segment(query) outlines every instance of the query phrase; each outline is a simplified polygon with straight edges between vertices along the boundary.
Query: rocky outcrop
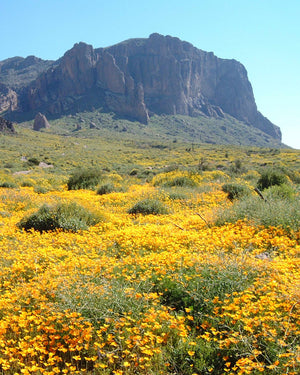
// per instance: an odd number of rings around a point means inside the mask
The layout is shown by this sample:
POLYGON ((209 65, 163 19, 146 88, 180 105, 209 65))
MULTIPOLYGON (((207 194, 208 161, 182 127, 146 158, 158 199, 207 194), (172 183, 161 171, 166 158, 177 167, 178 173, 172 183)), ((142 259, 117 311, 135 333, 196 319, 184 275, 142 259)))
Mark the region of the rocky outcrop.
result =
POLYGON ((33 126, 33 130, 38 131, 39 131, 44 128, 50 128, 50 125, 45 115, 38 113, 35 118, 33 126))
POLYGON ((0 83, 0 113, 7 111, 15 111, 18 107, 18 97, 16 92, 3 84, 0 83))
POLYGON ((34 111, 38 110, 52 114, 59 114, 78 109, 80 105, 99 107, 147 124, 150 114, 180 114, 194 116, 201 114, 211 117, 223 117, 228 114, 248 124, 258 128, 277 139, 281 139, 280 129, 260 114, 257 109, 251 85, 248 79, 246 70, 243 65, 234 60, 220 59, 211 52, 202 51, 190 44, 173 37, 153 34, 147 39, 132 39, 110 47, 96 49, 84 43, 77 44, 58 61, 31 83, 23 93, 21 103, 23 111, 34 111))
POLYGON ((11 133, 15 133, 15 129, 13 123, 1 117, 0 118, 0 132, 11 133))

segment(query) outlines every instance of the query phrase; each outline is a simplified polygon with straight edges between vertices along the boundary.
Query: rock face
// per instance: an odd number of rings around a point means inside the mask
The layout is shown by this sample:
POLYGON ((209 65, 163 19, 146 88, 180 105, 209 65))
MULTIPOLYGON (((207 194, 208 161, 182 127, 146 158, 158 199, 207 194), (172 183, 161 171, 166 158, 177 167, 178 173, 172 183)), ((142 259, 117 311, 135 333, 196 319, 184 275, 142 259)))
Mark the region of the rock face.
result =
POLYGON ((43 72, 53 65, 55 65, 55 62, 43 60, 33 56, 29 56, 25 58, 19 57, 15 57, 0 61, 0 113, 7 111, 14 111, 19 109, 19 98, 21 97, 23 90, 43 72))
POLYGON ((1 117, 0 118, 0 132, 11 133, 15 133, 15 129, 14 128, 13 123, 1 117))
POLYGON ((17 109, 18 105, 18 97, 16 92, 10 88, 0 83, 0 113, 4 112, 5 111, 13 111, 17 109))
POLYGON ((152 114, 180 114, 194 116, 201 114, 211 117, 223 117, 228 114, 252 126, 256 127, 275 138, 281 140, 281 130, 260 114, 257 109, 251 85, 248 79, 246 70, 242 64, 236 61, 217 58, 213 53, 200 50, 190 44, 173 37, 153 34, 147 39, 132 39, 107 48, 92 49, 93 47, 84 43, 77 44, 47 70, 43 72, 22 91, 20 103, 23 111, 32 111, 41 110, 45 113, 60 114, 77 109, 82 105, 98 106, 146 124, 152 114))
POLYGON ((33 126, 33 130, 38 131, 39 131, 44 128, 50 128, 50 125, 47 119, 44 114, 38 113, 35 118, 33 126))

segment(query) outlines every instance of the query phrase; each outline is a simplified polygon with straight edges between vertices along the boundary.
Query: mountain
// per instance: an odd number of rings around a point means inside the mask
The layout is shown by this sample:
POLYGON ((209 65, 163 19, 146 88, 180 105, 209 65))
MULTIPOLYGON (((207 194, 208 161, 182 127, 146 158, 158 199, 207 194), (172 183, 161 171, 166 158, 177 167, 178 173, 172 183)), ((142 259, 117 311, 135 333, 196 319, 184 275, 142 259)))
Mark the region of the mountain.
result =
POLYGON ((281 140, 280 128, 273 124, 257 110, 252 88, 247 76, 247 72, 243 65, 236 60, 220 59, 211 52, 206 52, 196 48, 191 44, 174 37, 152 34, 149 38, 131 39, 110 47, 95 49, 90 45, 81 42, 77 44, 56 62, 46 61, 32 57, 14 62, 16 58, 0 62, 0 110, 35 114, 41 112, 52 115, 60 115, 70 112, 77 112, 83 109, 99 108, 147 124, 151 116, 157 114, 200 116, 219 118, 229 115, 249 126, 255 127, 279 141, 281 140), (27 59, 31 74, 27 77, 23 67, 27 59), (4 68, 9 62, 12 66, 10 76, 4 68), (15 77, 21 77, 19 85, 13 83, 15 77))

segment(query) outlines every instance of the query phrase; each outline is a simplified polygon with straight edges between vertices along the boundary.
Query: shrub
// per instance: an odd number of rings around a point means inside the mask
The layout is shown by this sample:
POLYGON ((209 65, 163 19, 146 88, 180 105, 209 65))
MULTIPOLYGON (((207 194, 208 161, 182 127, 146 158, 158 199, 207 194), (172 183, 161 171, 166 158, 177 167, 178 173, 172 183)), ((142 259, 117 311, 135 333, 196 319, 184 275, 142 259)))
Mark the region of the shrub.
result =
POLYGON ((168 212, 167 208, 158 200, 156 199, 152 199, 148 198, 138 202, 130 209, 128 211, 129 214, 137 214, 142 213, 140 214, 147 215, 151 214, 156 215, 163 214, 167 214, 168 212))
POLYGON ((34 188, 34 192, 38 193, 39 194, 44 194, 48 192, 49 190, 46 188, 42 186, 35 186, 34 188))
POLYGON ((246 173, 246 169, 243 165, 242 161, 240 159, 236 159, 232 165, 230 167, 230 172, 234 174, 239 174, 246 173))
POLYGON ((165 182, 163 186, 171 187, 175 186, 184 187, 192 187, 197 186, 197 183, 189 177, 187 176, 179 176, 165 182))
POLYGON ((71 231, 75 232, 79 230, 85 230, 89 228, 89 226, 94 225, 99 222, 101 218, 83 207, 74 202, 69 203, 61 203, 54 206, 43 205, 39 210, 28 217, 23 218, 20 222, 18 226, 22 229, 28 230, 33 229, 41 232, 45 231, 49 231, 57 229, 61 229, 67 231, 71 231))
POLYGON ((271 197, 270 196, 266 202, 256 196, 248 196, 236 201, 230 208, 219 210, 217 216, 216 225, 222 225, 228 222, 233 223, 239 220, 247 219, 257 225, 262 225, 266 227, 273 226, 281 227, 289 231, 290 229, 298 231, 300 226, 300 200, 294 200, 271 197))
POLYGON ((115 188, 113 184, 111 183, 106 183, 102 185, 97 189, 97 194, 100 195, 108 194, 116 190, 115 189, 115 188))
POLYGON ((33 158, 29 158, 27 162, 28 165, 31 166, 35 166, 39 165, 40 162, 39 161, 37 158, 31 157, 33 158))
POLYGON ((271 169, 270 169, 261 173, 261 175, 257 183, 257 185, 258 189, 263 190, 275 185, 281 185, 287 183, 287 178, 282 172, 271 169))
POLYGON ((21 182, 21 187, 32 187, 34 186, 34 182, 29 180, 25 180, 21 182))
POLYGON ((100 181, 102 177, 102 175, 99 169, 87 168, 83 169, 81 169, 74 171, 72 175, 70 177, 67 183, 68 190, 90 189, 92 189, 96 187, 100 181))
POLYGON ((265 190, 264 195, 267 200, 272 199, 281 199, 294 200, 296 195, 295 191, 292 187, 291 185, 283 184, 279 185, 274 185, 265 190))
POLYGON ((138 169, 132 169, 129 174, 131 176, 136 176, 138 173, 138 169))
POLYGON ((5 182, 1 182, 0 185, 1 188, 17 188, 17 186, 14 182, 4 181, 5 182))
POLYGON ((222 186, 222 190, 227 194, 228 199, 232 201, 232 200, 237 199, 243 197, 241 196, 249 195, 250 191, 251 190, 247 187, 242 185, 231 183, 227 183, 222 186))
POLYGON ((183 200, 187 199, 187 195, 186 194, 174 191, 175 192, 170 192, 169 195, 169 199, 174 200, 183 200))

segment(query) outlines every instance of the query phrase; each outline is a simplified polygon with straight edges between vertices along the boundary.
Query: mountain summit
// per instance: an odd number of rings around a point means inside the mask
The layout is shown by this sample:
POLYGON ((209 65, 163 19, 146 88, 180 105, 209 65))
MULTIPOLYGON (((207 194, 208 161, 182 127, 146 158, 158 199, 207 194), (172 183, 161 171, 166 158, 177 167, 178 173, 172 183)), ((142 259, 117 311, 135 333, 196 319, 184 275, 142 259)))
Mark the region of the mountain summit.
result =
POLYGON ((141 122, 147 124, 152 114, 180 114, 196 117, 203 114, 209 117, 221 118, 228 114, 246 124, 257 128, 276 139, 281 140, 280 128, 274 125, 257 110, 252 88, 247 76, 247 72, 243 65, 236 60, 220 59, 211 52, 206 52, 196 48, 191 44, 174 37, 154 33, 149 38, 131 39, 110 47, 95 49, 90 45, 81 42, 77 44, 56 62, 44 62, 43 60, 31 58, 30 62, 35 66, 31 81, 15 87, 8 79, 4 83, 0 65, 0 110, 6 110, 36 113, 40 111, 51 115, 58 115, 71 111, 77 111, 83 108, 102 108, 141 122))

